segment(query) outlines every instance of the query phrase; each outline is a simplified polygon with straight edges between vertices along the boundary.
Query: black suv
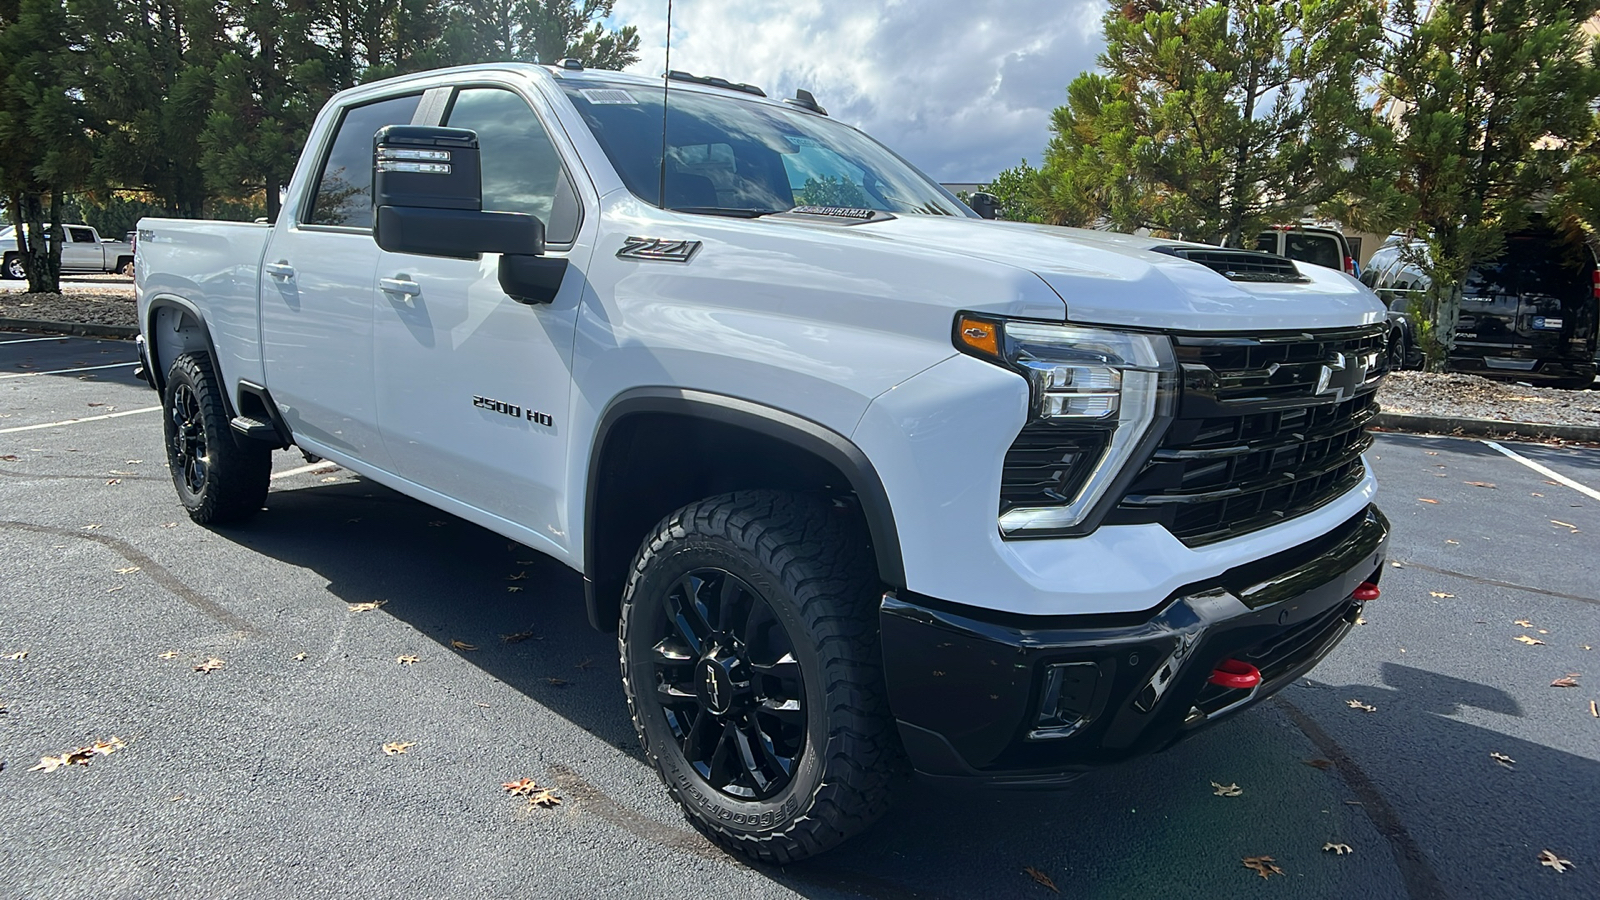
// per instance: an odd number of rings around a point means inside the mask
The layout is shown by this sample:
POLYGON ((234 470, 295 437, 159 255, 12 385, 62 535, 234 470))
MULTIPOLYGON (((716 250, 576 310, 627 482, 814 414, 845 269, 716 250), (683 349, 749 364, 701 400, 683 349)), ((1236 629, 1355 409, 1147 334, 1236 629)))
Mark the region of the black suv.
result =
MULTIPOLYGON (((1450 370, 1572 388, 1589 388, 1596 378, 1597 321, 1600 317, 1600 277, 1594 252, 1584 240, 1565 237, 1550 227, 1539 226, 1510 234, 1500 258, 1473 268, 1466 281, 1454 348, 1446 362, 1450 370)), ((1425 274, 1404 259, 1404 239, 1392 238, 1375 251, 1362 278, 1393 311, 1409 312, 1411 298, 1429 285, 1425 274)), ((1408 346, 1404 353, 1409 359, 1415 351, 1408 346)))

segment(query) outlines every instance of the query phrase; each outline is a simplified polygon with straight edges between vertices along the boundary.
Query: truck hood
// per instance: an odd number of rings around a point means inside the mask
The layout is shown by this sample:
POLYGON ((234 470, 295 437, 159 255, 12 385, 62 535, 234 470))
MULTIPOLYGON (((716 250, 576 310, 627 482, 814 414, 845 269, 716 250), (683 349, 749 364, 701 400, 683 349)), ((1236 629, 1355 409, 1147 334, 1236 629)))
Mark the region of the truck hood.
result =
POLYGON ((833 228, 863 238, 963 255, 1033 272, 1066 302, 1066 321, 1167 330, 1217 331, 1297 329, 1345 327, 1383 322, 1386 310, 1374 294, 1352 277, 1328 268, 1301 263, 1298 268, 1310 280, 1299 284, 1234 282, 1208 267, 1149 249, 1183 243, 1082 229, 934 216, 905 216, 894 219, 852 226, 810 225, 802 227, 833 228))

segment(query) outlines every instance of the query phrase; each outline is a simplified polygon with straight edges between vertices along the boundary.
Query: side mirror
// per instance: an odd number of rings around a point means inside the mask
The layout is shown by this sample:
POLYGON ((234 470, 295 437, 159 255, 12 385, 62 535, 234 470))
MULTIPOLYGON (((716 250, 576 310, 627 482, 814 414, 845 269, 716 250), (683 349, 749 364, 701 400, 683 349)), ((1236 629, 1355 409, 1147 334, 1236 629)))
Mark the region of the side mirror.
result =
POLYGON ((544 226, 534 215, 483 211, 479 151, 476 133, 465 129, 407 125, 382 127, 374 137, 372 194, 375 210, 374 238, 382 249, 393 252, 470 259, 486 253, 541 255, 544 251, 544 226))
POLYGON ((999 208, 997 198, 987 192, 977 192, 969 195, 967 205, 983 219, 993 220, 999 218, 999 208))

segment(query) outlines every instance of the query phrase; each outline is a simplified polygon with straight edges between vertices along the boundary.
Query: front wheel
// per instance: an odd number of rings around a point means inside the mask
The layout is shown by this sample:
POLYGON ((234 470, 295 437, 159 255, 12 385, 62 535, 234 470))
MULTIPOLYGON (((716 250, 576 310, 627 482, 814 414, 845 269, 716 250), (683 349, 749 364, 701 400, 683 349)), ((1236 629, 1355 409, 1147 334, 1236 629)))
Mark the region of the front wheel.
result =
POLYGON ((623 600, 619 639, 625 694, 643 749, 694 826, 709 838, 752 859, 782 864, 813 856, 865 829, 887 809, 892 778, 900 765, 899 745, 884 697, 876 616, 876 576, 862 526, 854 511, 818 498, 772 491, 749 491, 718 496, 683 507, 661 523, 635 559, 623 600))
POLYGON ((229 424, 222 387, 207 355, 185 352, 174 361, 167 380, 163 400, 165 442, 170 470, 180 499, 191 519, 200 524, 222 524, 243 520, 259 510, 269 489, 272 448, 259 441, 236 439, 229 424))
POLYGON ((9 280, 21 280, 26 278, 26 272, 20 253, 9 253, 4 256, 3 263, 0 263, 0 275, 9 280))

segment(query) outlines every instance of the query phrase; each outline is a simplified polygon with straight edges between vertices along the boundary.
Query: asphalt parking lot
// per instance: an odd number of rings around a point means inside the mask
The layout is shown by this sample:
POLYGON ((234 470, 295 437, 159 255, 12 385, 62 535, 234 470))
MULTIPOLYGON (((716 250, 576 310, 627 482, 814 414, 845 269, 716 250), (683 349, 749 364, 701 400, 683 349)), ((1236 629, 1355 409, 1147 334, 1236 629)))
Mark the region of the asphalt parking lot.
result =
POLYGON ((1592 898, 1600 895, 1600 723, 1590 703, 1600 698, 1600 450, 1528 445, 1465 440, 1381 434, 1371 454, 1395 537, 1381 597, 1331 658, 1277 698, 1164 754, 1089 775, 1059 794, 956 792, 912 782, 872 831, 821 859, 784 869, 754 868, 709 845, 686 825, 639 754, 618 681, 616 641, 587 627, 576 574, 499 537, 337 469, 280 453, 266 511, 245 527, 203 530, 182 515, 164 464, 156 395, 132 377, 132 343, 0 333, 0 810, 0 897, 223 897, 1052 897, 1022 870, 1034 868, 1070 897, 1224 897, 1592 898), (83 766, 30 772, 39 759, 117 736, 126 745, 83 766), (533 809, 500 786, 525 776, 553 788, 562 805, 533 809), (1240 860, 1270 855, 1284 874, 1263 883, 1240 860), (1564 873, 1538 863, 1546 848, 1574 864, 1564 873), (1212 782, 1242 788, 1240 796, 1218 796, 1212 782))

